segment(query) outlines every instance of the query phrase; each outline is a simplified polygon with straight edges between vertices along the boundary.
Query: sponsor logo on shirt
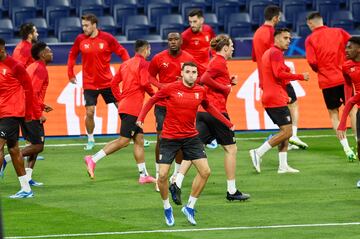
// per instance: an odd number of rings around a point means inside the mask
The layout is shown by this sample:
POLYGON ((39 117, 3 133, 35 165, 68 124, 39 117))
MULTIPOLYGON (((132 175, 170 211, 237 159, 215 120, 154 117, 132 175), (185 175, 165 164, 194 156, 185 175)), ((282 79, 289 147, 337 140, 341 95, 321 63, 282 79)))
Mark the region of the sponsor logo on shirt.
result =
POLYGON ((87 49, 91 48, 90 47, 90 44, 84 44, 84 48, 87 49))
POLYGON ((195 95, 195 99, 199 99, 199 93, 194 93, 195 95))
POLYGON ((356 68, 355 70, 355 67, 351 67, 350 70, 350 72, 355 72, 356 68))
POLYGON ((161 64, 162 67, 167 68, 168 68, 169 65, 170 64, 165 62, 161 64))
POLYGON ((6 133, 2 131, 1 130, 0 135, 1 137, 5 137, 6 135, 6 133))
POLYGON ((194 43, 195 45, 199 45, 199 40, 195 40, 194 43))
POLYGON ((5 75, 6 75, 7 69, 5 68, 3 69, 2 70, 2 74, 5 75))
POLYGON ((209 41, 210 40, 208 35, 207 36, 206 34, 205 39, 208 43, 209 41))
POLYGON ((99 43, 99 48, 102 49, 104 48, 104 43, 99 43))
POLYGON ((183 92, 177 92, 178 97, 183 97, 183 92))

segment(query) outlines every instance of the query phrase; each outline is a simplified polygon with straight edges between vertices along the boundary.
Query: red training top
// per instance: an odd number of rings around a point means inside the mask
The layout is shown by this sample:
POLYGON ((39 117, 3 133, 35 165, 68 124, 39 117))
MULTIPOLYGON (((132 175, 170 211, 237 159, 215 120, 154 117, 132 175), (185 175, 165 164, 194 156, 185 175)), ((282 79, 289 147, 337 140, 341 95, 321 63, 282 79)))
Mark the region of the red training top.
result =
POLYGON ((294 74, 290 73, 290 68, 285 65, 283 53, 281 49, 276 46, 273 46, 265 52, 262 58, 263 89, 262 99, 262 103, 265 108, 271 108, 287 106, 289 101, 289 97, 286 90, 286 85, 292 80, 304 80, 304 76, 301 74, 294 74))
POLYGON ((351 36, 347 32, 340 28, 330 28, 326 26, 320 26, 322 27, 315 28, 313 32, 307 37, 305 43, 306 53, 306 57, 308 62, 313 70, 318 73, 318 81, 320 89, 324 89, 333 87, 344 84, 344 78, 342 72, 342 66, 344 62, 345 58, 345 52, 344 50, 347 42, 351 36))
POLYGON ((126 49, 118 43, 118 41, 110 34, 99 30, 99 32, 97 36, 93 38, 85 35, 86 34, 79 34, 76 39, 69 53, 68 62, 68 75, 69 79, 75 77, 74 67, 78 55, 81 51, 82 59, 83 87, 85 89, 95 90, 109 88, 113 77, 110 68, 111 53, 114 53, 121 57, 124 62, 130 58, 126 49))
POLYGON ((32 57, 31 52, 32 44, 26 40, 22 40, 14 49, 12 57, 16 60, 20 62, 25 68, 35 61, 32 57))
POLYGON ((192 88, 186 87, 182 81, 176 81, 166 86, 157 92, 144 106, 137 120, 143 122, 146 115, 155 103, 161 99, 165 99, 167 104, 167 110, 165 118, 161 138, 175 139, 188 138, 198 135, 195 124, 196 124, 196 114, 200 104, 211 114, 230 128, 234 125, 213 107, 206 98, 206 93, 204 88, 196 83, 192 88))
POLYGON ((149 64, 142 55, 136 54, 134 57, 121 64, 119 70, 114 77, 111 83, 111 87, 113 94, 119 103, 118 108, 118 113, 124 113, 135 116, 138 116, 140 112, 143 105, 145 91, 151 96, 155 94, 148 79, 149 78, 148 69, 149 64), (122 82, 122 90, 120 90, 119 85, 120 82, 122 82))

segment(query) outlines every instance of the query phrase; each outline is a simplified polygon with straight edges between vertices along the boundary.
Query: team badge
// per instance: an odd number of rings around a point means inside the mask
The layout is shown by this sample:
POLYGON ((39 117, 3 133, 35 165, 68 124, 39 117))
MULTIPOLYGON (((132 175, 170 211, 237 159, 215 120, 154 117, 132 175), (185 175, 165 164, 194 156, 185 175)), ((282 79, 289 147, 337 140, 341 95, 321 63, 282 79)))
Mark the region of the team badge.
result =
POLYGON ((2 70, 2 74, 5 75, 6 75, 7 69, 5 68, 3 69, 2 70))
POLYGON ((351 67, 350 70, 350 72, 355 72, 356 68, 355 70, 355 67, 351 67))
POLYGON ((290 116, 287 116, 286 118, 289 123, 291 120, 290 116))
POLYGON ((208 43, 209 41, 210 40, 208 35, 207 36, 206 34, 205 39, 208 43))
POLYGON ((104 43, 99 43, 99 48, 102 49, 104 48, 104 43))
POLYGON ((199 45, 199 40, 195 40, 194 43, 195 45, 199 45))
POLYGON ((195 95, 195 99, 199 99, 199 93, 194 93, 195 95))

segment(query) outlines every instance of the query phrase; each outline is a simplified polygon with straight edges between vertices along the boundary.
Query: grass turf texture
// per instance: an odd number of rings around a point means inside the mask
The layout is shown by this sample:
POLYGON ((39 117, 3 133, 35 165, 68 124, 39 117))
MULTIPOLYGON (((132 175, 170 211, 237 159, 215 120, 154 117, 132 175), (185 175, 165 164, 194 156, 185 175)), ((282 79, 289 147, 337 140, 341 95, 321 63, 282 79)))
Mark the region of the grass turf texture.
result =
MULTIPOLYGON (((236 135, 238 148, 237 167, 237 186, 241 191, 252 194, 248 202, 229 202, 225 199, 226 193, 226 180, 223 165, 223 152, 221 148, 207 151, 212 174, 196 206, 196 218, 198 225, 194 227, 190 225, 180 211, 181 207, 172 203, 176 225, 170 229, 164 222, 162 204, 159 193, 155 193, 153 184, 139 185, 137 168, 132 153, 132 145, 103 159, 98 164, 95 172, 96 180, 90 180, 86 173, 83 157, 87 154, 96 153, 103 146, 97 146, 91 152, 85 152, 82 146, 46 147, 43 153, 45 160, 37 162, 33 178, 46 184, 42 187, 34 188, 35 198, 16 200, 7 198, 19 189, 19 184, 11 164, 7 167, 4 179, 0 181, 4 229, 6 237, 60 234, 70 234, 178 229, 191 229, 254 226, 356 222, 360 221, 360 190, 355 187, 356 182, 360 177, 359 162, 349 163, 338 141, 331 130, 300 131, 299 136, 331 135, 322 137, 308 137, 303 139, 309 146, 308 150, 289 151, 288 161, 291 166, 300 170, 299 174, 277 175, 278 159, 277 150, 273 149, 264 156, 260 174, 255 173, 248 153, 249 149, 258 147, 270 133, 241 133, 236 135)), ((236 238, 359 238, 360 224, 349 226, 292 228, 204 231, 175 232, 120 235, 101 235, 77 236, 77 238, 236 238)), ((182 191, 183 203, 187 201, 195 171, 193 167, 185 178, 182 191)), ((148 171, 154 176, 154 143, 145 150, 148 171)), ((46 144, 84 143, 86 139, 48 139, 46 144)), ((108 142, 111 138, 99 138, 96 142, 108 142)), ((353 137, 349 137, 350 144, 355 145, 353 137)), ((153 141, 155 137, 145 137, 153 141)))

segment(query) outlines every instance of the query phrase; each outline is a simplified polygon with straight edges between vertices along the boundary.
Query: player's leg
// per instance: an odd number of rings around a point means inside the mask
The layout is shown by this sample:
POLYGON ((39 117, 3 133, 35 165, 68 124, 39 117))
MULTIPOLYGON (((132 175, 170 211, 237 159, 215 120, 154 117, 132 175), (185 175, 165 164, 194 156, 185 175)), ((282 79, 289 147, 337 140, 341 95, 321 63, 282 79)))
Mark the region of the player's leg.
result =
POLYGON ((86 110, 85 125, 87 133, 88 138, 88 142, 84 148, 85 150, 89 150, 93 149, 95 145, 94 134, 95 123, 94 119, 95 113, 95 108, 97 104, 97 99, 100 92, 97 90, 84 90, 85 106, 86 110))
POLYGON ((282 174, 283 173, 297 173, 300 171, 289 166, 287 160, 288 142, 292 132, 292 126, 291 124, 287 124, 285 125, 279 126, 280 128, 280 132, 284 137, 283 141, 278 144, 278 152, 279 164, 278 173, 282 174))
MULTIPOLYGON (((160 146, 160 140, 161 132, 163 127, 163 123, 165 118, 166 112, 166 107, 162 106, 155 105, 154 112, 156 123, 157 139, 155 147, 155 161, 156 175, 156 179, 157 180, 159 176, 159 164, 160 146)), ((156 182, 155 186, 155 190, 159 192, 157 181, 156 182)))

